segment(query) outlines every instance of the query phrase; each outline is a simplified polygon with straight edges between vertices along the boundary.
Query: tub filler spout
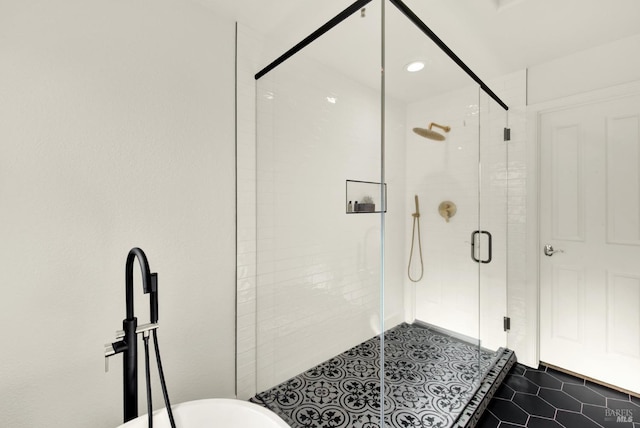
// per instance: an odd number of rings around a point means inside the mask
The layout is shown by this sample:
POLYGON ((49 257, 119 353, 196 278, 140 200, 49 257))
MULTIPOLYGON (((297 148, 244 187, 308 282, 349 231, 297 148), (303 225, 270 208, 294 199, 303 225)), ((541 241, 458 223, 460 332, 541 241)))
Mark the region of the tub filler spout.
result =
POLYGON ((158 314, 157 273, 151 273, 146 255, 141 249, 136 247, 130 250, 127 257, 125 270, 126 302, 126 317, 123 321, 123 329, 116 333, 116 342, 105 345, 105 370, 108 370, 108 358, 119 353, 123 353, 123 392, 124 422, 131 420, 138 416, 138 374, 137 365, 138 361, 137 334, 141 333, 148 337, 148 332, 157 328, 158 314), (144 294, 150 294, 150 323, 138 326, 137 319, 134 314, 133 269, 137 257, 142 275, 143 289, 144 294))

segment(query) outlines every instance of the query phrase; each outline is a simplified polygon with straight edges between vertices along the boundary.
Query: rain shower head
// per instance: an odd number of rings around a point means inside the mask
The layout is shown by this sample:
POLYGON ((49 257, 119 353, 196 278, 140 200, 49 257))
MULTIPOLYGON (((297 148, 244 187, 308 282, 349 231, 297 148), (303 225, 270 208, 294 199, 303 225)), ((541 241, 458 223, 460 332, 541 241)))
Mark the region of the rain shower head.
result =
POLYGON ((422 128, 413 128, 413 130, 416 134, 426 138, 438 141, 442 141, 445 140, 445 136, 431 129, 434 126, 441 129, 446 133, 447 133, 452 129, 448 126, 444 126, 434 123, 430 123, 428 129, 422 128))

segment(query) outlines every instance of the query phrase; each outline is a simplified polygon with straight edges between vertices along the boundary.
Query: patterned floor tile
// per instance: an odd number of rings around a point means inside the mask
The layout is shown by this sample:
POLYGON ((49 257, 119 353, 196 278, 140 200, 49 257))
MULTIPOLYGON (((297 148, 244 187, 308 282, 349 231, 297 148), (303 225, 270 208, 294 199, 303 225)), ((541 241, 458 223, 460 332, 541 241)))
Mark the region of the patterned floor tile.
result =
POLYGON ((376 428, 389 427, 408 428, 451 427, 457 419, 478 388, 483 378, 480 373, 488 373, 497 357, 496 353, 481 350, 476 346, 422 326, 403 324, 385 332, 384 385, 384 421, 380 421, 380 371, 379 338, 375 337, 283 383, 257 395, 251 400, 266 406, 278 414, 294 428, 376 428))

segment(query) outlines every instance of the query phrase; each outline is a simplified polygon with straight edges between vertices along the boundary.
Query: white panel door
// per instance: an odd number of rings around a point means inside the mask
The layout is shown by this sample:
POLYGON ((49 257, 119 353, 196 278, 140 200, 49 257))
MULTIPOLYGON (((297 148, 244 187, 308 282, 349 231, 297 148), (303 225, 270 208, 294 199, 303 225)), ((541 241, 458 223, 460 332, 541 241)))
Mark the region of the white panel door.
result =
POLYGON ((540 326, 540 357, 542 361, 640 394, 640 96, 629 97, 542 114, 540 124, 541 137, 540 222, 541 254, 540 265, 541 309, 540 326), (552 246, 554 251, 544 249, 545 244, 552 246))

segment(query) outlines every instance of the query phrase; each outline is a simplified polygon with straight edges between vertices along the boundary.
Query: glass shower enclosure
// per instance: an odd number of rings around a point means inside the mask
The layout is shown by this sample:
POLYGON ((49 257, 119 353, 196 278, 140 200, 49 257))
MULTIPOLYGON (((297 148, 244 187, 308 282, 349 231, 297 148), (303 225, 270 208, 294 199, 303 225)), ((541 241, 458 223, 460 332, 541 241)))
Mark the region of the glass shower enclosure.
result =
POLYGON ((293 427, 367 427, 472 426, 514 358, 506 348, 507 238, 507 107, 429 28, 419 13, 423 5, 392 0, 356 1, 256 75, 256 396, 252 399, 272 409, 293 427), (404 67, 416 59, 426 64, 421 73, 409 74, 404 67))

